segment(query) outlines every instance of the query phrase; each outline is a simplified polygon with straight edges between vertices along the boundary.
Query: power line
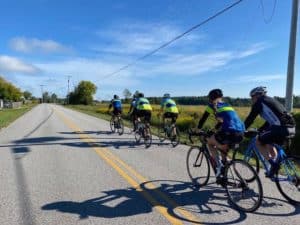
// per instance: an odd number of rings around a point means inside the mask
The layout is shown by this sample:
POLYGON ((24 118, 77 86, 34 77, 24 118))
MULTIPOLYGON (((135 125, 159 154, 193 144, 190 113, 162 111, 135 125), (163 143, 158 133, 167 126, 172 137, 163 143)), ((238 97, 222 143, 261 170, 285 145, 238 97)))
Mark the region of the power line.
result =
POLYGON ((142 60, 154 54, 160 50, 168 46, 179 39, 196 29, 203 25, 207 23, 224 13, 242 2, 244 0, 239 0, 234 3, 228 6, 214 14, 198 24, 195 25, 179 35, 175 37, 169 41, 163 44, 157 48, 146 54, 138 58, 134 61, 120 68, 114 72, 111 73, 104 76, 103 78, 106 78, 114 75, 128 68, 133 65, 137 64, 137 62, 142 60))
POLYGON ((274 0, 274 2, 271 16, 268 18, 266 18, 265 13, 265 9, 263 0, 260 0, 260 3, 262 7, 262 11, 263 17, 265 24, 269 24, 271 22, 274 15, 276 6, 277 4, 277 0, 274 0))

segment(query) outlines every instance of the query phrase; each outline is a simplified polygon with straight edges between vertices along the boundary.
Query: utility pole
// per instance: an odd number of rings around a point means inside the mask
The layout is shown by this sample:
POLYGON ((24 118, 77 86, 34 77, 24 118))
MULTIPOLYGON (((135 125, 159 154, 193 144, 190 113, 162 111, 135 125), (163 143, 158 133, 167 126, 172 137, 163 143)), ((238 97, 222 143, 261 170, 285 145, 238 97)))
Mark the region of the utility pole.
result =
POLYGON ((69 96, 70 98, 69 94, 70 96, 69 85, 71 76, 67 76, 68 78, 68 87, 67 100, 67 104, 69 104, 69 96))
POLYGON ((291 112, 293 108, 293 92, 294 80, 295 60, 296 47, 297 29, 298 12, 299 6, 299 0, 293 0, 292 8, 291 25, 290 35, 289 48, 288 64, 287 73, 286 94, 286 108, 288 112, 291 112))
POLYGON ((42 102, 41 103, 45 102, 44 101, 43 97, 44 99, 43 92, 43 87, 46 85, 40 85, 41 89, 42 96, 41 100, 42 102))

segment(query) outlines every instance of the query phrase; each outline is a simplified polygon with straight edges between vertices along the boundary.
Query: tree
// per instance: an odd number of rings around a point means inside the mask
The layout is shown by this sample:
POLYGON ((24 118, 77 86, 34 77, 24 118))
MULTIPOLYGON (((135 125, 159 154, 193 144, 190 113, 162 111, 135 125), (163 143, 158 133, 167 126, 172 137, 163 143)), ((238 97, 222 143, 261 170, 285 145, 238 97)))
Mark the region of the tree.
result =
POLYGON ((123 94, 125 98, 125 102, 128 102, 132 95, 132 93, 126 88, 125 90, 124 88, 123 94))
POLYGON ((51 102, 53 103, 57 102, 57 95, 54 93, 53 93, 50 98, 51 102))
POLYGON ((84 105, 92 104, 93 100, 93 96, 96 92, 97 88, 96 85, 89 81, 82 81, 78 84, 77 88, 76 86, 73 92, 72 92, 68 95, 69 103, 72 104, 86 104, 84 105))
POLYGON ((20 101, 22 96, 22 93, 20 89, 16 87, 12 84, 11 83, 6 81, 4 78, 0 77, 0 99, 6 100, 9 101, 20 101))
POLYGON ((24 91, 23 94, 23 95, 26 100, 30 100, 32 97, 32 93, 28 91, 24 91))

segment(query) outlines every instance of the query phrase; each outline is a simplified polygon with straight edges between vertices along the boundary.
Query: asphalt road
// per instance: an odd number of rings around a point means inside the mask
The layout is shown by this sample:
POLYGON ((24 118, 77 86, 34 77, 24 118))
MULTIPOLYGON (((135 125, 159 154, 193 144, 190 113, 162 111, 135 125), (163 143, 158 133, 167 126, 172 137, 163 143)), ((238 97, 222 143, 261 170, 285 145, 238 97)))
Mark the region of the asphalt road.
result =
POLYGON ((36 107, 31 111, 0 132, 0 225, 42 225, 51 224, 55 225, 94 224, 189 224, 193 222, 201 224, 266 224, 271 225, 300 224, 300 208, 288 204, 278 191, 275 185, 262 177, 265 198, 261 207, 254 213, 241 213, 234 209, 227 200, 225 190, 215 184, 215 179, 211 178, 208 186, 197 191, 193 189, 186 172, 185 159, 188 147, 183 145, 173 148, 169 145, 158 145, 158 140, 154 139, 152 146, 147 149, 142 145, 136 145, 133 134, 127 128, 124 135, 111 134, 108 122, 55 105, 42 104, 36 107))

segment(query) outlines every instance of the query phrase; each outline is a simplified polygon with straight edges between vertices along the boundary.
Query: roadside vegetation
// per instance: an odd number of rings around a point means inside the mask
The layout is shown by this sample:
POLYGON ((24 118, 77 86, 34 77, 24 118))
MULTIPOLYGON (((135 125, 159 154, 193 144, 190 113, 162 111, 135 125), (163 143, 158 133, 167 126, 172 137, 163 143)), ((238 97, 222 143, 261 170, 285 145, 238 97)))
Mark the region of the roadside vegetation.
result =
POLYGON ((18 118, 25 114, 27 112, 31 110, 37 104, 31 103, 33 104, 26 104, 19 108, 11 109, 4 109, 0 110, 0 129, 7 126, 18 118))

